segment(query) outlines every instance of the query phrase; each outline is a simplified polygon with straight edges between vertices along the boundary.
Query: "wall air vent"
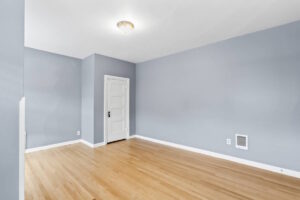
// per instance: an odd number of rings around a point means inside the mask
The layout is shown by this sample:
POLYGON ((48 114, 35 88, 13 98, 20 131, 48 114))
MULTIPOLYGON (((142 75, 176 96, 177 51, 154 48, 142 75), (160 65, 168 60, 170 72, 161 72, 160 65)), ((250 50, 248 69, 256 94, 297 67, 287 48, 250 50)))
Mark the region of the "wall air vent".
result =
POLYGON ((248 150, 248 136, 246 135, 236 134, 235 137, 236 144, 236 148, 246 150, 248 150))

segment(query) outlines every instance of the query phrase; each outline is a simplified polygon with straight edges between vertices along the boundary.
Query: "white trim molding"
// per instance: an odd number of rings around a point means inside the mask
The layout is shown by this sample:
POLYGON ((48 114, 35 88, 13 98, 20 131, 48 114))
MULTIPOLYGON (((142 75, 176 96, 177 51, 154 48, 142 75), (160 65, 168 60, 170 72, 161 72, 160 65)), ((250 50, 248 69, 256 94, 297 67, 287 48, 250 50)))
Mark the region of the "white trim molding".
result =
POLYGON ((136 135, 129 135, 128 139, 131 139, 136 137, 136 135))
POLYGON ((283 168, 266 164, 261 163, 248 160, 232 156, 222 154, 209 151, 196 148, 178 144, 170 142, 160 140, 147 137, 139 135, 134 135, 130 137, 133 138, 137 138, 164 145, 170 146, 176 148, 185 150, 202 154, 222 159, 246 165, 253 167, 258 168, 285 175, 293 177, 300 178, 300 172, 298 171, 283 168))
POLYGON ((25 119, 25 97, 22 97, 19 103, 19 200, 24 200, 25 190, 24 191, 25 175, 25 160, 24 156, 26 144, 26 129, 25 124, 26 126, 25 119))
POLYGON ((100 143, 93 144, 86 141, 87 140, 80 139, 78 140, 74 140, 60 143, 48 145, 39 147, 26 149, 25 153, 29 153, 38 151, 50 149, 63 146, 79 143, 82 143, 90 147, 91 148, 96 148, 102 146, 106 145, 105 144, 104 142, 100 143))
POLYGON ((75 144, 81 142, 80 138, 79 140, 74 140, 60 143, 48 145, 39 147, 32 148, 26 149, 26 151, 24 152, 29 153, 38 151, 45 150, 58 147, 64 146, 72 144, 75 144))
POLYGON ((107 144, 104 142, 100 142, 102 143, 98 143, 94 144, 94 148, 101 147, 101 146, 105 146, 107 144))
POLYGON ((92 148, 95 148, 106 145, 104 142, 93 144, 85 140, 81 139, 80 142, 92 148))
POLYGON ((94 144, 91 143, 85 140, 81 139, 80 142, 90 147, 90 148, 94 148, 94 144))

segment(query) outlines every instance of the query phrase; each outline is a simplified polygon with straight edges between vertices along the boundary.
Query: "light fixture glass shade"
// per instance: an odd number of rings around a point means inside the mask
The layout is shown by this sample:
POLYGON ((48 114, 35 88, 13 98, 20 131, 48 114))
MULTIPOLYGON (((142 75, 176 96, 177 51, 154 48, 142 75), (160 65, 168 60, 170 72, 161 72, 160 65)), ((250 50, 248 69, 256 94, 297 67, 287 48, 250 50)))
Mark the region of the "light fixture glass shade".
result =
POLYGON ((117 26, 119 29, 120 30, 125 34, 129 33, 129 32, 133 31, 134 27, 134 24, 132 22, 128 21, 119 21, 117 24, 117 26))

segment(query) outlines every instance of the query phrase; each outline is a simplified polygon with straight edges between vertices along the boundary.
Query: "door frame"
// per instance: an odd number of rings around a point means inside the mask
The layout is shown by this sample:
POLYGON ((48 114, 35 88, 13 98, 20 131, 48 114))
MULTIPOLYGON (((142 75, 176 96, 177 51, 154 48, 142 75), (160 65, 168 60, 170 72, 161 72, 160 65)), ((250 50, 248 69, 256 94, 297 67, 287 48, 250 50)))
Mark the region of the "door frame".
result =
POLYGON ((126 119, 126 139, 129 139, 130 125, 130 114, 129 116, 130 110, 130 80, 129 78, 113 76, 111 75, 104 75, 104 144, 107 144, 107 136, 108 132, 107 127, 108 119, 107 114, 108 108, 107 102, 109 101, 107 100, 108 94, 107 96, 108 90, 108 86, 107 88, 108 80, 114 79, 112 80, 119 80, 126 81, 127 85, 126 100, 126 115, 125 113, 126 119))

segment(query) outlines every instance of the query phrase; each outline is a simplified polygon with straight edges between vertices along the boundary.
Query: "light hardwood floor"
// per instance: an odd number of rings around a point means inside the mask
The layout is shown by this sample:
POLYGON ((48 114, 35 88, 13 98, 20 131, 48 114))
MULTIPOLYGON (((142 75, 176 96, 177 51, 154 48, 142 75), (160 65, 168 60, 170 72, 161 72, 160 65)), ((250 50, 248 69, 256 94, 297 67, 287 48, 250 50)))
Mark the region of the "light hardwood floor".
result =
POLYGON ((145 141, 137 139, 133 139, 126 141, 118 142, 94 149, 89 148, 83 144, 77 144, 26 154, 25 183, 25 192, 26 200, 67 200, 72 199, 77 200, 109 200, 120 199, 145 200, 152 199, 158 200, 181 199, 201 199, 206 200, 210 199, 221 200, 243 199, 268 200, 300 200, 300 179, 293 178, 250 167, 226 161, 145 141))

